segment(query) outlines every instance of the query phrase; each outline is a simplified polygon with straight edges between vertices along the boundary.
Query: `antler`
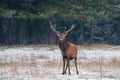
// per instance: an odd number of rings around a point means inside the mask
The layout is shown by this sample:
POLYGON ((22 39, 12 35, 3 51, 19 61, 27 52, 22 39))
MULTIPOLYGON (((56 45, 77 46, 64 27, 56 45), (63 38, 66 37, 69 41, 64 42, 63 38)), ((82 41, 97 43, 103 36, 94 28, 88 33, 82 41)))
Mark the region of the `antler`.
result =
POLYGON ((70 29, 66 31, 64 31, 68 33, 69 32, 73 29, 74 29, 76 24, 72 24, 71 28, 70 29))
POLYGON ((50 28, 56 33, 58 33, 58 31, 56 31, 56 24, 53 25, 50 20, 49 24, 50 22, 50 28))

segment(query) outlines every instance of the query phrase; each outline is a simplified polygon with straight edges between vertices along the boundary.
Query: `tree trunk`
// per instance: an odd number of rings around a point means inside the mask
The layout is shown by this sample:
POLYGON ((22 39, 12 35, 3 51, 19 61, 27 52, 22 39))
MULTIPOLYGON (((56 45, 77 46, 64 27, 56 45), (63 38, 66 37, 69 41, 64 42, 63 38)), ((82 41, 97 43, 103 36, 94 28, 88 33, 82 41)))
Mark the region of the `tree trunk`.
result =
POLYGON ((90 43, 92 44, 93 43, 94 35, 94 17, 92 20, 91 30, 91 34, 90 43))
POLYGON ((83 26, 83 22, 80 18, 81 25, 80 30, 80 44, 83 44, 84 42, 84 31, 83 26))
POLYGON ((0 46, 3 42, 3 21, 2 23, 3 19, 4 18, 0 17, 0 25, 1 23, 0 30, 0 46))

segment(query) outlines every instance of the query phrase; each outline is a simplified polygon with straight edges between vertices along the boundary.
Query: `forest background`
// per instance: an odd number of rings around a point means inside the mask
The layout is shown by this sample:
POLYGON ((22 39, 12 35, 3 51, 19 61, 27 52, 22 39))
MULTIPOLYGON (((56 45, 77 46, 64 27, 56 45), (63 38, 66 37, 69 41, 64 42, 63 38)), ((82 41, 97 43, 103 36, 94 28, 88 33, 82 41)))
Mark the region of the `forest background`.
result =
POLYGON ((67 38, 70 42, 72 42, 76 44, 107 44, 120 45, 120 0, 0 0, 0 45, 14 45, 18 44, 22 45, 33 44, 57 44, 58 42, 58 38, 54 32, 50 29, 49 21, 51 21, 56 24, 57 28, 56 27, 57 30, 62 32, 69 29, 70 28, 72 24, 76 24, 76 28, 70 32, 67 38))

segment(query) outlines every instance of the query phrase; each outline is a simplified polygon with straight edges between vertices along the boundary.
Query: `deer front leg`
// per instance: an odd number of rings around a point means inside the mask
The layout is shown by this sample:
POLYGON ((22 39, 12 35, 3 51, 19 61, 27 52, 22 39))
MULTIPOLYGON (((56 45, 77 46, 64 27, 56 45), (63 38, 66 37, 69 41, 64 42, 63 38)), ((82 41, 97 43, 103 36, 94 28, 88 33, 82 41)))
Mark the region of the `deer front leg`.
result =
POLYGON ((70 68, 70 59, 68 59, 67 62, 68 62, 67 67, 68 65, 69 75, 71 75, 70 68))
POLYGON ((68 60, 66 66, 64 73, 66 73, 66 72, 68 65, 68 60))
POLYGON ((64 76, 65 72, 65 58, 63 56, 63 73, 62 73, 64 76))
POLYGON ((70 62, 70 58, 65 59, 67 60, 67 64, 65 70, 65 74, 68 67, 69 75, 71 74, 70 69, 70 64, 69 66, 70 62))

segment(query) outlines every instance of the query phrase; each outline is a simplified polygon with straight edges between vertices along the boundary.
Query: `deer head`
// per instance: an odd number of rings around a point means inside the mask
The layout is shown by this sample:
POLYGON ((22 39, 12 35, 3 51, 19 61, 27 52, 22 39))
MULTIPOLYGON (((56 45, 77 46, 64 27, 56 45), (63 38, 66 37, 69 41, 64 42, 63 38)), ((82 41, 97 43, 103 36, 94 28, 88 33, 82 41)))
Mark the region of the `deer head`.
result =
POLYGON ((50 28, 56 33, 59 38, 60 41, 64 40, 65 38, 71 30, 75 28, 75 24, 72 24, 71 28, 69 30, 62 32, 64 33, 57 31, 56 30, 56 24, 52 24, 50 20, 50 28))

